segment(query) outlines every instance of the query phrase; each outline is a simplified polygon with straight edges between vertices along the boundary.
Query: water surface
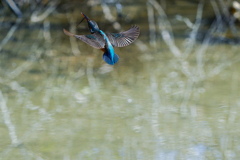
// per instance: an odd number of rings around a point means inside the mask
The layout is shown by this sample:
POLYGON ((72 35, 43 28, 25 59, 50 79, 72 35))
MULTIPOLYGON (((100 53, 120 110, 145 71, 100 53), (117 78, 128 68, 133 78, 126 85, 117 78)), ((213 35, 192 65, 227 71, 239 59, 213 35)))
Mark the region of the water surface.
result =
MULTIPOLYGON (((83 1, 61 2, 44 20, 35 22, 31 21, 31 9, 27 8, 22 19, 17 23, 14 14, 6 11, 6 16, 1 19, 0 37, 2 41, 6 37, 9 29, 16 24, 16 30, 0 51, 0 104, 1 108, 0 125, 0 159, 105 159, 135 159, 139 160, 150 159, 172 160, 177 159, 240 159, 239 119, 240 105, 239 92, 240 66, 239 45, 233 39, 230 30, 219 32, 218 28, 212 27, 210 19, 214 16, 213 3, 206 3, 202 6, 196 1, 171 1, 167 3, 163 0, 159 2, 142 0, 138 2, 119 1, 123 6, 123 16, 116 19, 117 15, 115 4, 101 4, 91 0, 87 3, 83 1), (89 34, 86 21, 76 28, 76 24, 81 20, 81 11, 98 23, 101 29, 107 32, 117 32, 121 30, 127 30, 133 23, 141 27, 141 35, 136 42, 127 47, 114 49, 121 59, 114 67, 107 64, 102 60, 102 52, 89 46, 79 40, 66 36, 61 29, 66 28, 77 34, 89 34), (180 19, 185 17, 194 26, 190 27, 180 19), (201 23, 196 23, 196 14, 202 18, 201 23), (203 39, 198 39, 198 33, 204 34, 203 39), (106 17, 109 10, 112 17, 106 17), (193 37, 189 37, 190 32, 193 37)), ((51 4, 41 7, 40 16, 51 4)), ((221 5, 217 4, 219 10, 222 11, 221 5)))

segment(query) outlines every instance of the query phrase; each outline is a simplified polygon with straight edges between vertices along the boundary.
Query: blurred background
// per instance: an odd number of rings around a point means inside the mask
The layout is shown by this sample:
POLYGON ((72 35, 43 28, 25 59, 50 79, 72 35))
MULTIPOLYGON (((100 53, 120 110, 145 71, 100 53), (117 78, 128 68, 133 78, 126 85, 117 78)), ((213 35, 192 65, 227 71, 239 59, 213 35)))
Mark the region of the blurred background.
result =
POLYGON ((240 83, 239 26, 240 6, 237 1, 223 0, 95 0, 2 0, 0 4, 0 159, 24 159, 51 160, 55 159, 72 160, 131 160, 171 160, 184 159, 193 160, 216 159, 240 159, 240 83), (134 24, 138 25, 141 30, 139 38, 132 44, 126 47, 114 49, 121 59, 113 66, 106 64, 102 59, 102 52, 73 37, 66 36, 63 32, 64 28, 76 34, 90 34, 85 20, 76 28, 82 18, 81 11, 96 22, 103 31, 116 33, 127 29, 134 24))

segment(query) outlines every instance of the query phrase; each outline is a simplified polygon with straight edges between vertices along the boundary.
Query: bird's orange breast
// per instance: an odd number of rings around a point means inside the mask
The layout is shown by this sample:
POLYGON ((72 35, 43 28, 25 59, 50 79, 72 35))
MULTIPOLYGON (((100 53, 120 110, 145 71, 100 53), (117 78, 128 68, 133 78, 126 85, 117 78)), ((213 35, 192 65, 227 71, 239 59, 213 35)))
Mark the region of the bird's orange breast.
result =
POLYGON ((106 51, 106 49, 104 48, 99 49, 105 53, 106 51))

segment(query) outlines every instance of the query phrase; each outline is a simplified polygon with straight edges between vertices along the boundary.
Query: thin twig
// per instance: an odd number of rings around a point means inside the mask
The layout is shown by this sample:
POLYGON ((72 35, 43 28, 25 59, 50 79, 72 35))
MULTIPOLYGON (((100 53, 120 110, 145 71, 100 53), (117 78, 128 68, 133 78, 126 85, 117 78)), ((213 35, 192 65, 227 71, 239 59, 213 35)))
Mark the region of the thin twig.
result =
POLYGON ((202 17, 203 5, 204 7, 203 3, 199 3, 196 17, 196 20, 192 28, 192 32, 190 34, 190 39, 189 37, 188 42, 185 52, 183 54, 186 59, 191 52, 192 52, 194 45, 196 41, 196 37, 201 24, 202 17))
POLYGON ((169 47, 169 48, 174 55, 175 57, 180 58, 181 56, 181 52, 177 46, 175 45, 174 38, 171 25, 169 21, 167 20, 167 16, 166 14, 160 5, 156 0, 149 0, 149 1, 154 7, 158 13, 158 21, 159 29, 162 35, 163 39, 165 42, 169 47))
POLYGON ((13 79, 18 76, 29 67, 34 63, 31 62, 25 62, 20 66, 16 68, 16 69, 9 73, 7 77, 10 77, 8 78, 13 79))
POLYGON ((150 34, 149 35, 150 45, 153 45, 151 46, 156 47, 156 29, 154 21, 154 11, 152 5, 150 5, 147 1, 148 20, 149 22, 149 30, 150 34))
POLYGON ((51 43, 51 39, 50 26, 50 22, 47 20, 45 20, 43 24, 43 32, 44 30, 43 35, 45 40, 49 43, 51 43))
POLYGON ((104 14, 106 19, 111 22, 113 23, 113 27, 117 30, 120 30, 121 28, 121 27, 120 23, 117 22, 112 15, 110 11, 110 9, 106 3, 101 3, 101 8, 102 6, 103 12, 104 14))
POLYGON ((193 29, 193 24, 189 19, 189 18, 184 17, 178 14, 177 16, 176 14, 176 19, 179 21, 181 21, 185 23, 189 28, 193 29))
POLYGON ((14 125, 13 126, 10 116, 10 112, 9 114, 8 108, 6 104, 6 101, 2 94, 1 89, 0 92, 0 107, 2 111, 4 122, 6 125, 9 131, 9 135, 11 139, 12 143, 12 145, 17 145, 19 143, 16 133, 14 125))
POLYGON ((238 30, 235 25, 234 22, 234 17, 233 19, 232 15, 230 15, 226 2, 222 1, 224 0, 219 0, 220 3, 219 3, 222 8, 224 15, 229 19, 228 24, 231 31, 234 37, 235 35, 237 38, 238 34, 238 30))
POLYGON ((31 21, 33 22, 37 22, 42 21, 48 17, 56 8, 58 3, 60 3, 56 0, 45 10, 46 11, 41 14, 42 15, 38 15, 39 13, 39 11, 36 11, 32 13, 31 17, 31 21))
POLYGON ((4 46, 10 39, 18 27, 22 19, 20 18, 19 17, 16 21, 15 25, 11 27, 11 28, 4 39, 2 41, 0 45, 0 53, 1 51, 4 46))
POLYGON ((19 18, 22 17, 22 12, 21 11, 17 6, 13 0, 6 0, 6 1, 10 7, 19 18))

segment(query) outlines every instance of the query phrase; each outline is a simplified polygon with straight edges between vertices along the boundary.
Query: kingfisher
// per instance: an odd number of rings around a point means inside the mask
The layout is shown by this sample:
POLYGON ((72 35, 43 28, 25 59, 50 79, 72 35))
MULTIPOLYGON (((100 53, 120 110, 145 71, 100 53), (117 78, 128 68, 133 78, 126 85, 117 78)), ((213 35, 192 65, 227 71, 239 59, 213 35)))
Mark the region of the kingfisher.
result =
POLYGON ((101 30, 99 28, 96 22, 92 20, 90 20, 87 16, 82 13, 83 18, 79 24, 85 19, 87 20, 89 31, 90 29, 91 34, 89 35, 76 35, 64 29, 63 30, 66 35, 75 37, 93 47, 101 50, 104 52, 102 58, 105 62, 111 65, 113 65, 118 62, 119 58, 119 57, 114 51, 113 47, 124 47, 134 42, 138 37, 140 33, 140 29, 139 27, 135 25, 131 26, 129 30, 123 32, 117 33, 105 33, 101 30))

